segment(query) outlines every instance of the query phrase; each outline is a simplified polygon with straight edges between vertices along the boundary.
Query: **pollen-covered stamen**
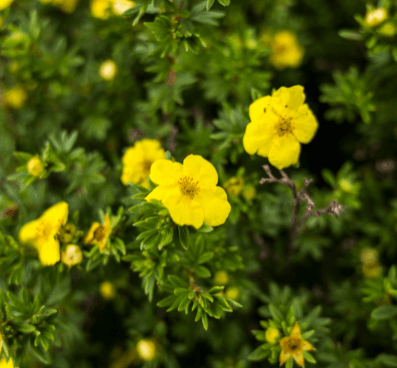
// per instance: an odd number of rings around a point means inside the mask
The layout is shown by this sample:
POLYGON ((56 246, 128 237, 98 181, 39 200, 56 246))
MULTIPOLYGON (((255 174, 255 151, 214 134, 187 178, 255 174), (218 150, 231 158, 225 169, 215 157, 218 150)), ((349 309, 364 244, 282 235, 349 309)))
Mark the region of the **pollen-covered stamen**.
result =
POLYGON ((49 222, 44 220, 43 219, 37 227, 36 232, 36 239, 40 242, 44 242, 50 240, 51 236, 55 236, 57 234, 54 234, 54 229, 53 225, 49 222))
POLYGON ((301 339, 297 338, 290 338, 288 342, 288 349, 293 352, 294 351, 301 350, 301 339))
POLYGON ((96 241, 101 241, 105 236, 105 227, 101 225, 94 231, 93 236, 94 234, 94 239, 98 240, 96 241))
POLYGON ((146 159, 142 161, 142 170, 145 172, 150 172, 151 164, 152 166, 153 161, 146 159))
POLYGON ((198 181, 194 182, 192 178, 185 176, 178 180, 179 187, 180 191, 182 194, 187 196, 191 199, 193 199, 195 195, 197 195, 200 190, 198 186, 198 181))
POLYGON ((288 119, 280 118, 279 122, 275 124, 275 128, 278 136, 283 136, 283 135, 292 133, 292 132, 294 128, 293 124, 292 124, 290 119, 288 119))

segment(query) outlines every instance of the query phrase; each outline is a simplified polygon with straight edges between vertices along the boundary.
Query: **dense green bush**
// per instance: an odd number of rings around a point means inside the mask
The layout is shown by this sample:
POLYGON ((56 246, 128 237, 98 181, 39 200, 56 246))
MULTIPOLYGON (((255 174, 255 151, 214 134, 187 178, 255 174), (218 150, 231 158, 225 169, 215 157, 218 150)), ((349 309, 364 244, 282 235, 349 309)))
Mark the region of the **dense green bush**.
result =
POLYGON ((397 0, 83 0, 0 0, 0 367, 98 367, 239 368, 313 364, 334 368, 370 368, 397 367, 397 193, 396 188, 397 0))

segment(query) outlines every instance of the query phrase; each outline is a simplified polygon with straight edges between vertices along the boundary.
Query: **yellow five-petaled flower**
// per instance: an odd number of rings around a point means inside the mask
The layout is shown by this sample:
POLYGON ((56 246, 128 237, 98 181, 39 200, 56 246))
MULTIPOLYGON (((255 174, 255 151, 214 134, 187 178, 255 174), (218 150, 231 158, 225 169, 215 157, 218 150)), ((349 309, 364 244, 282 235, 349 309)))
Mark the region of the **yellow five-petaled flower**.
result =
POLYGON ((104 222, 102 225, 97 222, 95 222, 92 224, 90 229, 84 240, 85 244, 97 244, 99 245, 99 249, 101 250, 106 246, 107 242, 108 239, 112 231, 110 219, 108 214, 106 214, 105 217, 104 222))
POLYGON ((274 92, 272 96, 267 96, 260 98, 252 103, 249 108, 249 114, 251 121, 247 126, 245 134, 243 138, 243 145, 247 153, 251 155, 255 153, 264 157, 268 157, 270 163, 280 170, 284 168, 297 163, 300 155, 300 143, 309 143, 312 139, 318 128, 318 122, 307 104, 304 103, 305 97, 302 86, 297 85, 290 88, 282 87, 274 92))
POLYGON ((304 367, 304 360, 303 351, 314 350, 313 346, 307 341, 301 339, 301 331, 298 323, 295 323, 289 337, 285 337, 280 340, 280 345, 282 349, 280 356, 280 365, 284 364, 291 356, 294 359, 296 363, 303 367, 304 367))
POLYGON ((225 190, 217 186, 218 180, 218 176, 216 170, 212 164, 199 155, 188 155, 182 164, 163 159, 155 161, 151 167, 150 178, 153 182, 159 185, 145 198, 148 202, 152 199, 160 200, 168 210, 173 221, 179 225, 192 225, 197 229, 201 227, 205 221, 209 226, 217 226, 222 224, 226 221, 231 209, 225 190))
POLYGON ((66 224, 68 217, 68 204, 65 202, 60 202, 46 210, 39 219, 29 222, 22 227, 19 234, 19 238, 21 242, 30 244, 38 250, 40 262, 44 265, 52 265, 60 260, 60 246, 58 238, 58 235, 62 226, 66 224))

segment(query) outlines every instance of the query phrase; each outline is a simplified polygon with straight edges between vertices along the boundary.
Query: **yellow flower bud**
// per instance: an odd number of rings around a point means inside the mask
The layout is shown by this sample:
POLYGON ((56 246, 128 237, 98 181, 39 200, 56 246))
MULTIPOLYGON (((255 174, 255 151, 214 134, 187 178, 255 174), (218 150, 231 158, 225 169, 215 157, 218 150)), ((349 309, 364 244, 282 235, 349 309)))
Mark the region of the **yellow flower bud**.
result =
POLYGON ((244 197, 246 201, 250 201, 254 198, 256 194, 256 190, 254 186, 250 185, 243 189, 243 197, 244 197))
POLYGON ((0 10, 2 10, 10 6, 13 1, 14 0, 0 0, 0 10))
POLYGON ((9 106, 15 109, 20 109, 24 104, 27 98, 27 95, 24 89, 20 87, 15 87, 5 92, 5 103, 9 106))
POLYGON ((80 263, 81 263, 83 257, 82 252, 79 246, 73 244, 69 244, 66 248, 61 254, 61 261, 69 267, 76 265, 80 263))
POLYGON ((272 344, 275 344, 278 339, 280 335, 280 333, 278 329, 274 327, 270 327, 266 330, 265 334, 266 340, 272 344))
POLYGON ((76 231, 76 227, 75 225, 71 223, 68 223, 61 227, 58 237, 59 241, 65 244, 69 243, 72 241, 76 231))
POLYGON ((378 260, 378 253, 376 249, 367 247, 362 250, 360 255, 361 257, 362 262, 365 264, 373 262, 378 260))
POLYGON ((391 37, 395 35, 396 33, 396 28, 393 23, 389 22, 387 22, 379 28, 378 32, 383 35, 387 37, 391 37))
POLYGON ((44 166, 41 160, 37 157, 32 157, 34 158, 30 159, 27 165, 28 170, 31 175, 39 177, 44 171, 44 166))
POLYGON ((365 22, 368 26, 373 27, 377 26, 381 23, 386 19, 388 15, 386 9, 382 8, 378 8, 373 10, 367 11, 365 18, 365 22))
POLYGON ((226 285, 229 281, 228 273, 225 271, 219 271, 215 273, 214 278, 214 283, 217 285, 226 285))
POLYGON ((112 283, 107 281, 105 282, 103 282, 100 286, 100 292, 103 298, 106 299, 112 299, 115 295, 115 289, 112 283))
POLYGON ((121 15, 127 10, 131 8, 137 4, 133 1, 127 0, 115 0, 113 4, 113 10, 115 14, 121 15))
POLYGON ((239 288, 235 287, 231 287, 227 289, 225 293, 226 298, 232 299, 233 300, 237 300, 239 297, 240 296, 240 292, 239 288))
POLYGON ((154 359, 156 351, 156 350, 154 342, 148 339, 143 339, 138 342, 137 347, 138 354, 140 358, 146 361, 150 361, 154 359))
POLYGON ((238 196, 242 190, 244 185, 244 182, 242 178, 240 177, 233 177, 229 179, 229 180, 225 182, 224 187, 224 188, 228 194, 235 196, 238 196))
POLYGON ((102 79, 107 80, 112 80, 115 76, 117 72, 117 67, 114 61, 110 60, 106 60, 108 61, 103 62, 100 67, 99 70, 99 74, 102 79))

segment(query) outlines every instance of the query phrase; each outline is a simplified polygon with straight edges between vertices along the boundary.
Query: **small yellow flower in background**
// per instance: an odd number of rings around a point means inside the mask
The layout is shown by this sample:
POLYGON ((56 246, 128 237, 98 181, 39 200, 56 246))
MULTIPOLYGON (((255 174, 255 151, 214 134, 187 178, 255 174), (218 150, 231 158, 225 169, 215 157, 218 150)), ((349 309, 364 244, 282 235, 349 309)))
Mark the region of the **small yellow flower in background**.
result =
POLYGON ((271 48, 271 54, 269 59, 270 61, 276 69, 281 70, 287 67, 298 67, 301 63, 304 53, 304 49, 299 43, 297 38, 295 34, 289 31, 283 31, 276 33, 270 44, 271 48))
POLYGON ((79 0, 39 0, 41 3, 46 4, 51 4, 57 7, 66 13, 70 13, 74 12, 78 4, 79 0))
POLYGON ((191 154, 185 158, 182 164, 163 159, 155 161, 151 167, 150 179, 159 186, 154 189, 145 199, 148 201, 155 199, 161 201, 168 210, 173 221, 179 225, 192 225, 197 229, 201 227, 205 221, 209 226, 218 226, 224 223, 229 215, 231 208, 225 190, 217 186, 218 180, 218 175, 215 168, 211 163, 200 156, 191 154))
POLYGON ((37 177, 41 175, 44 171, 44 166, 41 160, 37 157, 34 157, 28 161, 27 167, 30 174, 37 177))
POLYGON ((112 231, 111 226, 110 219, 108 214, 106 214, 105 217, 104 222, 102 225, 97 222, 94 222, 89 230, 89 231, 84 240, 85 244, 99 244, 99 249, 101 250, 106 246, 107 242, 108 239, 112 231))
POLYGON ((115 295, 115 289, 112 283, 107 281, 100 284, 100 292, 103 298, 108 300, 112 299, 115 295))
POLYGON ((62 226, 67 222, 69 210, 67 202, 60 202, 46 210, 40 218, 24 225, 19 232, 19 238, 22 243, 28 243, 37 249, 40 261, 45 266, 54 264, 60 260, 60 244, 57 236, 62 226))
POLYGON ((0 332, 0 354, 2 350, 3 340, 4 342, 4 337, 1 331, 0 332))
POLYGON ((242 190, 244 185, 244 180, 240 177, 233 177, 231 178, 225 182, 224 187, 224 188, 228 194, 235 196, 238 196, 242 190))
POLYGON ((249 114, 251 122, 247 125, 243 140, 243 146, 247 153, 251 154, 257 154, 264 157, 268 157, 270 163, 280 170, 284 168, 297 163, 299 158, 301 148, 299 143, 309 143, 316 133, 318 126, 318 122, 307 104, 304 103, 305 97, 303 86, 297 85, 289 88, 283 87, 274 92, 272 96, 266 96, 258 99, 251 104, 249 108, 249 114))
POLYGON ((280 344, 282 350, 280 354, 280 365, 284 364, 290 357, 294 357, 293 358, 297 364, 303 367, 304 365, 304 360, 303 351, 307 351, 314 350, 313 346, 307 341, 301 339, 301 331, 297 322, 293 328, 289 337, 285 337, 281 339, 280 344))
POLYGON ((99 72, 100 77, 105 80, 113 80, 117 72, 117 66, 113 60, 107 60, 100 65, 99 72))
POLYGON ((83 256, 82 252, 79 246, 73 244, 69 244, 66 248, 61 254, 61 259, 63 263, 70 267, 78 264, 81 263, 83 256))
POLYGON ((272 344, 275 344, 279 337, 280 337, 280 333, 278 329, 272 326, 266 329, 265 336, 266 340, 272 344))
POLYGON ((114 0, 91 0, 90 6, 91 12, 93 16, 102 19, 108 19, 111 14, 111 10, 114 0))
POLYGON ((137 354, 134 349, 129 349, 131 350, 128 350, 123 353, 119 352, 121 356, 118 357, 111 363, 110 368, 125 368, 130 367, 132 363, 134 363, 137 359, 137 354))
POLYGON ((138 342, 137 347, 138 354, 140 358, 146 361, 150 361, 154 359, 156 352, 156 348, 154 342, 148 339, 143 339, 138 342))
POLYGON ((233 300, 237 300, 238 299, 240 295, 240 291, 239 288, 235 287, 231 287, 227 289, 225 293, 225 297, 233 300))
POLYGON ((127 0, 114 0, 113 7, 113 12, 118 15, 122 15, 125 11, 131 8, 137 4, 133 1, 127 0))
POLYGON ((219 285, 224 285, 228 284, 229 280, 228 274, 226 271, 220 270, 222 271, 217 271, 214 276, 214 284, 219 285))
POLYGON ((387 22, 378 29, 378 32, 383 35, 387 37, 391 37, 395 35, 397 30, 393 23, 389 22, 387 22))
POLYGON ((2 10, 10 6, 13 1, 14 0, 0 0, 0 10, 2 10))
MULTIPOLYGON (((0 368, 14 368, 13 362, 12 364, 12 359, 10 358, 7 363, 6 358, 2 358, 0 361, 0 368)), ((15 367, 15 368, 19 368, 17 367, 15 367)))
POLYGON ((385 8, 379 8, 368 11, 367 12, 365 16, 365 22, 368 26, 373 27, 377 26, 378 25, 384 21, 387 17, 388 16, 387 12, 385 8))
POLYGON ((360 255, 361 259, 361 260, 364 264, 373 262, 378 260, 378 252, 376 249, 367 247, 362 250, 360 255))
POLYGON ((365 277, 370 278, 374 278, 380 275, 381 273, 381 266, 379 262, 375 260, 373 261, 362 264, 362 270, 365 277))
POLYGON ((5 103, 9 106, 15 109, 20 109, 24 104, 27 98, 27 95, 25 91, 22 87, 15 87, 5 92, 5 103))
POLYGON ((138 184, 146 188, 149 188, 149 183, 147 177, 150 173, 151 165, 157 160, 165 158, 165 152, 159 141, 150 139, 144 139, 135 143, 134 146, 127 149, 122 158, 123 168, 121 180, 125 186, 129 182, 138 184))
POLYGON ((246 201, 250 201, 254 198, 256 194, 256 190, 254 186, 250 185, 243 189, 243 197, 244 197, 246 201))
POLYGON ((350 192, 353 188, 353 186, 351 182, 349 180, 345 179, 341 179, 339 182, 339 186, 346 192, 350 192))

